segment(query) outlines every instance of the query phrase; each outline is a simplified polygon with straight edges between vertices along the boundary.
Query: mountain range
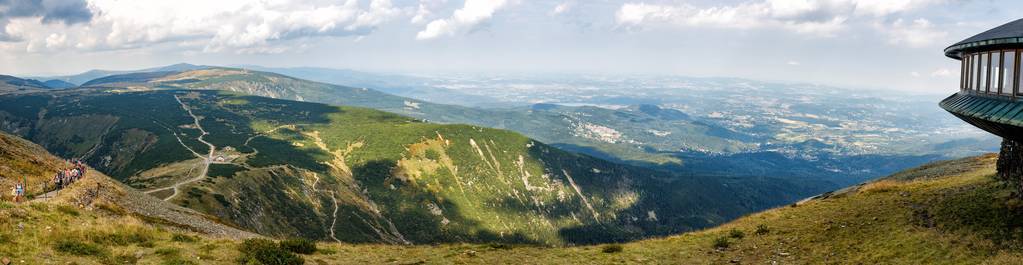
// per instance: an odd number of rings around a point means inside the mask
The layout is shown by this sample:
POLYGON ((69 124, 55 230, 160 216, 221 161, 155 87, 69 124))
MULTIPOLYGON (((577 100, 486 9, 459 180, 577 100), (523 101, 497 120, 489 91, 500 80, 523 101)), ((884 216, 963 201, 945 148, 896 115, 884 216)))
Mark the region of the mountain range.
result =
MULTIPOLYGON (((714 228, 665 237, 615 244, 557 247, 491 243, 487 244, 442 244, 409 246, 273 240, 233 228, 210 216, 176 206, 123 185, 94 170, 84 179, 57 193, 29 189, 30 203, 0 202, 0 246, 0 258, 28 264, 63 263, 94 264, 303 264, 400 263, 518 264, 538 262, 564 264, 678 263, 719 264, 731 263, 860 264, 894 263, 905 264, 1015 264, 1023 260, 1023 253, 1016 248, 1021 239, 1013 232, 1019 229, 1017 206, 1008 197, 1012 190, 994 179, 994 154, 930 164, 866 183, 816 197, 788 206, 746 216, 714 228)), ((49 155, 42 147, 0 131, 0 183, 7 185, 16 175, 52 172, 64 167, 62 159, 49 155)))
MULTIPOLYGON (((724 222, 750 212, 782 204, 814 194, 808 190, 821 189, 822 181, 797 183, 766 177, 728 177, 673 174, 566 152, 510 131, 466 125, 430 124, 417 119, 360 107, 336 107, 321 104, 248 96, 256 87, 238 94, 237 86, 253 79, 245 70, 212 68, 178 73, 162 72, 119 75, 86 82, 91 87, 0 96, 0 129, 30 140, 63 157, 79 158, 115 179, 163 200, 207 214, 235 226, 267 236, 294 237, 347 242, 418 243, 457 242, 501 242, 555 245, 623 241, 693 230, 724 222)), ((260 77, 282 82, 277 75, 260 77)), ((354 90, 371 96, 373 91, 354 90)), ((354 100, 372 97, 355 95, 354 100)))

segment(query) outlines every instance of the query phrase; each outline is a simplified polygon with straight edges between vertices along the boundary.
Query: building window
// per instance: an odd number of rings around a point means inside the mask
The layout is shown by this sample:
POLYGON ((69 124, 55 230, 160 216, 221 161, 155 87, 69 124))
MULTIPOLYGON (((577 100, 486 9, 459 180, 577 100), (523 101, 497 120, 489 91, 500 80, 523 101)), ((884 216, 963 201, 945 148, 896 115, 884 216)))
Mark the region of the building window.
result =
POLYGON ((989 55, 988 53, 981 53, 978 58, 977 71, 976 86, 975 90, 982 92, 986 92, 987 90, 988 79, 989 55))
POLYGON ((996 94, 1000 93, 1001 85, 1001 76, 1003 69, 1002 70, 1003 55, 1002 51, 990 52, 990 58, 991 62, 989 88, 988 92, 992 94, 996 94))
POLYGON ((1015 78, 1016 66, 1016 51, 1005 51, 1003 58, 1003 72, 1001 75, 1002 85, 1001 94, 1006 95, 1012 95, 1014 91, 1016 76, 1015 78))
POLYGON ((980 79, 976 77, 980 76, 980 53, 975 53, 970 56, 970 90, 976 91, 980 89, 980 79))
POLYGON ((960 86, 961 90, 967 90, 968 88, 968 84, 967 86, 968 81, 969 63, 969 56, 963 56, 961 60, 960 86))
POLYGON ((968 58, 967 71, 966 76, 967 74, 967 79, 966 86, 967 90, 972 90, 975 86, 975 82, 973 81, 975 77, 974 71, 976 62, 976 56, 975 54, 973 55, 968 55, 967 58, 968 58))

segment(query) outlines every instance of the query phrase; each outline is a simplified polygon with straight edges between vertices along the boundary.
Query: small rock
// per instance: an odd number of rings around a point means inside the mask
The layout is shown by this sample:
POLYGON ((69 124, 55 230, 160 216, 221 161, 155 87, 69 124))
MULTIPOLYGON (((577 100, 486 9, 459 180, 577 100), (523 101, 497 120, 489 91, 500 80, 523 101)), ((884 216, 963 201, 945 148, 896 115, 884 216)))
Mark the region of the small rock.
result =
POLYGON ((728 262, 735 264, 741 263, 740 262, 740 260, 738 259, 733 259, 728 262))
POLYGON ((791 255, 791 254, 786 252, 782 252, 777 254, 780 256, 786 257, 791 255))
POLYGON ((0 259, 0 264, 7 265, 8 265, 12 262, 11 261, 9 258, 5 257, 2 257, 4 258, 0 259))

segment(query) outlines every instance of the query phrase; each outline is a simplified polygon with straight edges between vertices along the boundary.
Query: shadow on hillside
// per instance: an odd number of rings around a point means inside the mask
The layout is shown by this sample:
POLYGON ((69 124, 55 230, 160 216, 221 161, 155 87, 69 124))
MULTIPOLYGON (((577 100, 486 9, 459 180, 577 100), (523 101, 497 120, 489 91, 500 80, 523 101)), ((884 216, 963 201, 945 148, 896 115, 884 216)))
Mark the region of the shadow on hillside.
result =
POLYGON ((735 177, 672 173, 619 164, 610 164, 586 155, 565 154, 550 155, 561 150, 537 145, 530 152, 544 161, 546 167, 560 178, 565 178, 564 174, 556 174, 563 168, 567 168, 574 181, 591 201, 611 202, 616 200, 614 194, 633 192, 637 194, 635 201, 628 207, 615 212, 607 205, 593 204, 602 214, 601 222, 590 222, 584 225, 562 229, 559 234, 567 242, 574 244, 592 244, 638 240, 650 237, 670 235, 714 226, 752 212, 787 204, 815 194, 802 185, 780 179, 763 177, 735 177))
POLYGON ((447 201, 438 201, 439 195, 427 192, 421 187, 412 187, 407 185, 416 185, 404 182, 392 176, 397 162, 389 160, 373 160, 361 164, 353 168, 354 176, 363 186, 377 204, 390 206, 383 214, 390 219, 406 239, 418 244, 431 243, 465 242, 484 243, 494 242, 520 244, 535 244, 542 243, 531 239, 521 233, 503 234, 492 232, 485 228, 478 222, 467 216, 466 212, 457 205, 447 201), (434 204, 443 214, 438 215, 431 212, 428 205, 434 204))

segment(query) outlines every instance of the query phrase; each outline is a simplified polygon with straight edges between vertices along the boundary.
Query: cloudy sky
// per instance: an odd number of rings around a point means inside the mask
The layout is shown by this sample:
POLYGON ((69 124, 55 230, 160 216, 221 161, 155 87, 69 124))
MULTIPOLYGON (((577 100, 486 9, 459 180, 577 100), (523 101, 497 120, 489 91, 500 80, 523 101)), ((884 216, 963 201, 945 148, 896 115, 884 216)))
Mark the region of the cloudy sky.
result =
POLYGON ((894 89, 943 93, 955 90, 958 63, 942 56, 941 50, 948 45, 995 26, 1020 18, 1023 13, 1023 0, 533 0, 23 0, 0 0, 0 73, 17 75, 66 74, 95 69, 132 69, 184 62, 213 65, 315 66, 373 71, 428 73, 478 72, 489 73, 586 73, 740 77, 763 80, 819 83, 854 88, 894 89))

